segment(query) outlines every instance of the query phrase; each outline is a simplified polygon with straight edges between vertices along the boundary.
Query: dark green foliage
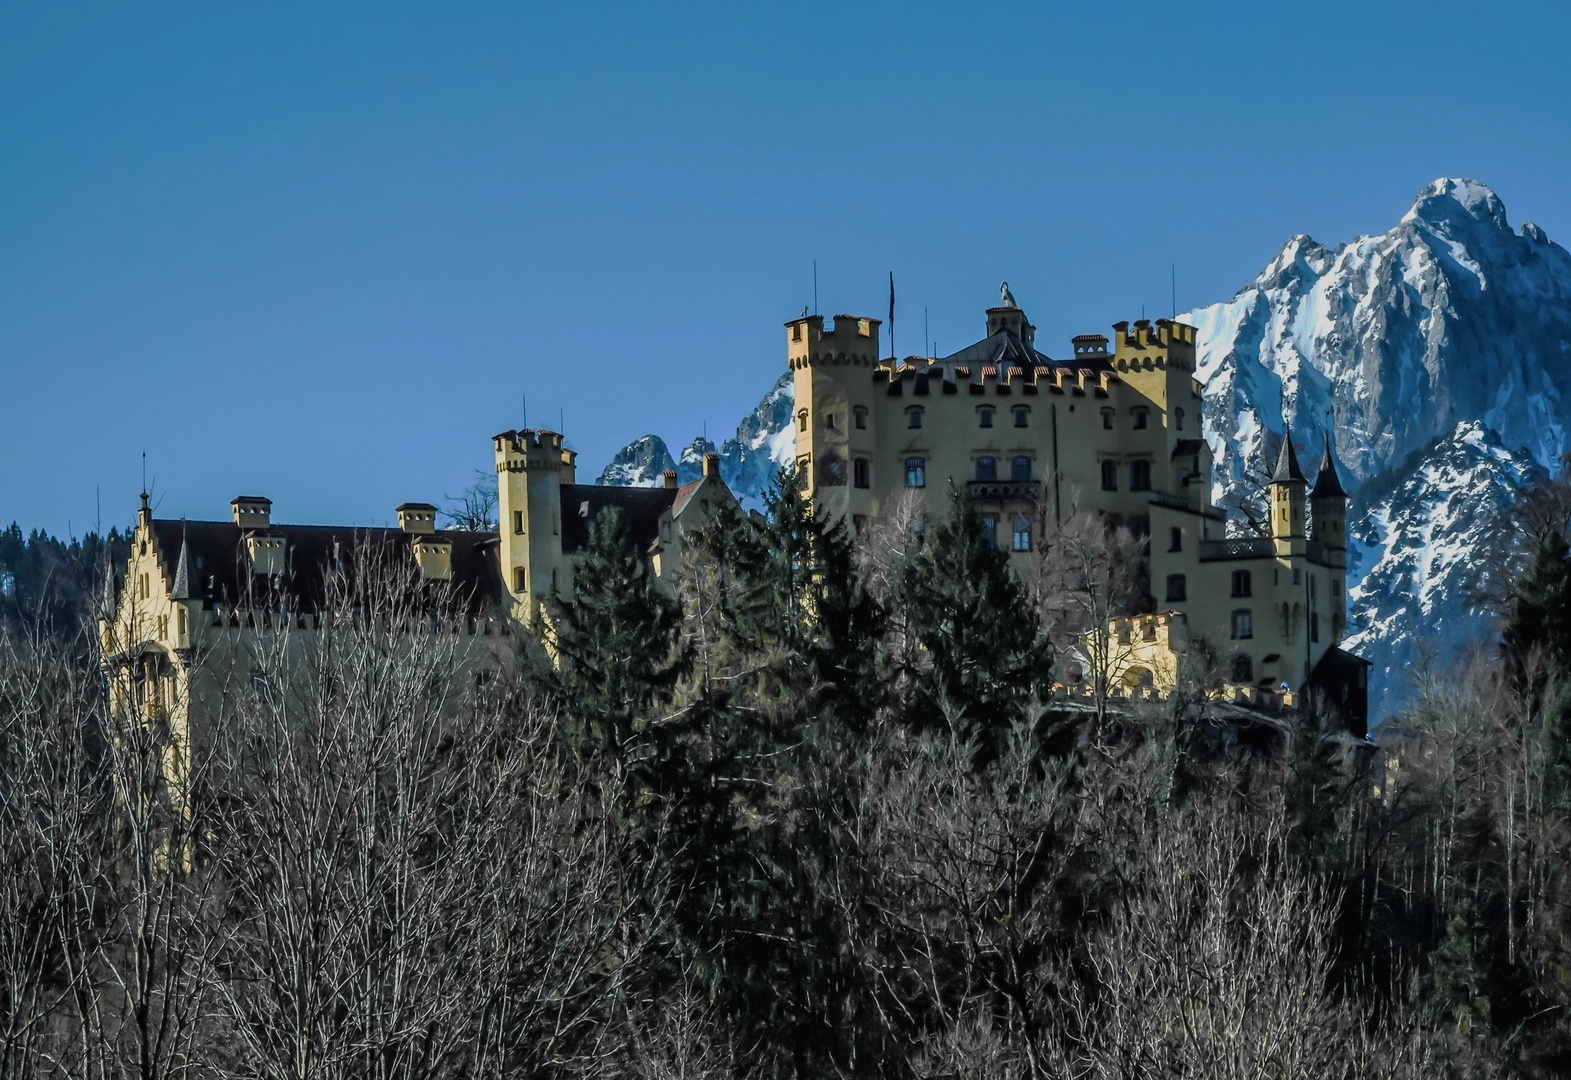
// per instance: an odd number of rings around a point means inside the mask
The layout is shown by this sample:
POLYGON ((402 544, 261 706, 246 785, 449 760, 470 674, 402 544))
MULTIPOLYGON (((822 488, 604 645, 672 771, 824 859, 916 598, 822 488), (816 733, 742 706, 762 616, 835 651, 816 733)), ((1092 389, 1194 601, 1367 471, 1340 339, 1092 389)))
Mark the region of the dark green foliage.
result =
POLYGON ((1526 571, 1513 588, 1502 636, 1504 647, 1514 675, 1519 679, 1562 675, 1571 669, 1571 550, 1562 531, 1550 527, 1542 532, 1526 571), (1532 670, 1535 651, 1542 665, 1542 670, 1532 670))
POLYGON ((938 730, 952 727, 963 740, 977 742, 983 755, 996 753, 1013 724, 1024 718, 1027 704, 1049 685, 1052 654, 1045 633, 1029 605, 1025 589, 1009 568, 1007 554, 988 539, 975 504, 959 489, 951 489, 949 518, 935 530, 920 555, 907 566, 900 587, 900 602, 928 660, 916 677, 910 717, 919 728, 938 730))
POLYGON ((0 577, 7 588, 0 596, 0 625, 46 635, 64 643, 77 640, 84 630, 91 630, 99 614, 104 576, 117 568, 123 575, 128 549, 127 540, 113 527, 106 537, 93 532, 65 543, 37 529, 27 536, 14 521, 10 527, 0 531, 0 577))
POLYGON ((1289 822, 1289 852, 1305 866, 1316 871, 1328 871, 1333 858, 1338 831, 1338 818, 1346 803, 1348 791, 1339 748, 1326 738, 1327 732, 1317 711, 1310 707, 1299 717, 1289 740, 1286 782, 1284 800, 1289 822))

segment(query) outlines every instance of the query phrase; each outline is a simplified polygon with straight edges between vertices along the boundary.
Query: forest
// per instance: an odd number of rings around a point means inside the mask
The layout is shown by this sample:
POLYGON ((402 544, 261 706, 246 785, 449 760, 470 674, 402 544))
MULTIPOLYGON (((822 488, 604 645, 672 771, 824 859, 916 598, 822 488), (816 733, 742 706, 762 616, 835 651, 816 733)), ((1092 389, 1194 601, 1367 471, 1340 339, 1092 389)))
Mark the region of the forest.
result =
POLYGON ((675 597, 659 589, 614 509, 597 517, 568 602, 545 613, 507 671, 476 679, 447 623, 389 567, 342 584, 345 616, 316 638, 287 693, 236 681, 219 719, 193 737, 180 783, 170 782, 172 730, 114 707, 92 648, 91 572, 112 550, 59 554, 76 584, 48 587, 46 539, 4 533, 0 568, 11 571, 0 649, 0 1076, 343 1078, 546 1077, 1279 1078, 1565 1076, 1571 1068, 1571 577, 1563 500, 1543 499, 1500 609, 1500 639, 1413 672, 1415 705, 1361 744, 1311 704, 1285 726, 1219 715, 1214 698, 1229 661, 1224 647, 1191 649, 1170 696, 1067 698, 1054 687, 1055 660, 1140 590, 1140 537, 1091 516, 1043 530, 1029 578, 1014 574, 961 494, 937 521, 897 506, 857 537, 820 519, 784 476, 762 520, 722 513, 687 550, 675 597))

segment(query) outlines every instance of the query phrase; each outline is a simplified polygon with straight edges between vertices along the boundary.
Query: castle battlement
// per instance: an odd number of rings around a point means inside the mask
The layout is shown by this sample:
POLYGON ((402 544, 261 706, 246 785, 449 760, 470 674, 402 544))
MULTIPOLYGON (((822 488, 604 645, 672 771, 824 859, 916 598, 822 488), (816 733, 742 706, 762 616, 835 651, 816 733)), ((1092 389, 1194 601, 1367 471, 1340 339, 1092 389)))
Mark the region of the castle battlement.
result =
POLYGON ((825 331, 823 316, 805 316, 786 323, 788 342, 788 362, 793 369, 818 365, 844 365, 871 366, 878 362, 880 319, 841 314, 834 316, 832 329, 825 331))

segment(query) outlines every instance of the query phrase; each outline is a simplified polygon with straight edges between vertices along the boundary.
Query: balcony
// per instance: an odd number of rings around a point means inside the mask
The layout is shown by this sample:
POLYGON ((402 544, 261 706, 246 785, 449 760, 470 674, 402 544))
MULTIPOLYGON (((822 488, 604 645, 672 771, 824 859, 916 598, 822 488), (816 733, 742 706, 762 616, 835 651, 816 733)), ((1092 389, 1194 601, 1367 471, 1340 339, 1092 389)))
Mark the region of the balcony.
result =
POLYGON ((1036 502, 1040 500, 1041 484, 1034 481, 972 481, 967 484, 968 495, 974 500, 999 501, 1015 501, 1020 500, 1036 502))

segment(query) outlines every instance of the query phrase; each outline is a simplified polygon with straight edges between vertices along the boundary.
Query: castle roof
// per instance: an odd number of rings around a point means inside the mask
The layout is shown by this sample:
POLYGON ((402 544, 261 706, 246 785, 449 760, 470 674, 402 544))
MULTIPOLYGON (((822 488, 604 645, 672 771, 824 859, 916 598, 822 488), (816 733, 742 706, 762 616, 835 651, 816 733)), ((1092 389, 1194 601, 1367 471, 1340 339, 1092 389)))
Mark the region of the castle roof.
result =
MULTIPOLYGON (((593 485, 561 485, 562 523, 562 549, 566 554, 587 548, 594 518, 605 508, 615 506, 623 511, 631 540, 639 552, 648 551, 659 538, 659 523, 662 515, 673 508, 682 489, 659 487, 647 488, 593 485)), ((696 482, 685 487, 696 487, 696 482)))
MULTIPOLYGON (((988 337, 957 352, 934 361, 928 371, 950 369, 944 373, 946 378, 953 378, 953 367, 962 366, 978 370, 986 366, 1015 366, 1028 371, 1033 367, 1054 365, 1058 363, 1028 344, 1008 327, 1002 327, 988 337)), ((1098 363, 1075 361, 1075 367, 1095 367, 1098 363)))
POLYGON ((1293 446, 1290 432, 1286 432, 1275 470, 1270 478, 1272 483, 1292 482, 1305 482, 1305 477, 1300 468, 1293 446))
POLYGON ((265 530, 248 530, 229 522, 154 519, 152 527, 159 550, 179 553, 171 588, 194 599, 240 606, 267 602, 282 590, 292 611, 316 612, 325 601, 329 574, 337 561, 352 581, 356 560, 384 555, 413 566, 412 543, 437 537, 452 542, 450 584, 471 614, 480 614, 508 596, 499 568, 496 533, 454 531, 417 535, 399 529, 343 526, 274 525, 265 530), (245 539, 253 531, 285 539, 287 572, 271 583, 250 574, 245 539))
POLYGON ((1335 464, 1333 445, 1327 432, 1325 443, 1325 451, 1321 467, 1311 494, 1311 498, 1341 497, 1345 499, 1347 495, 1340 482, 1335 464))

